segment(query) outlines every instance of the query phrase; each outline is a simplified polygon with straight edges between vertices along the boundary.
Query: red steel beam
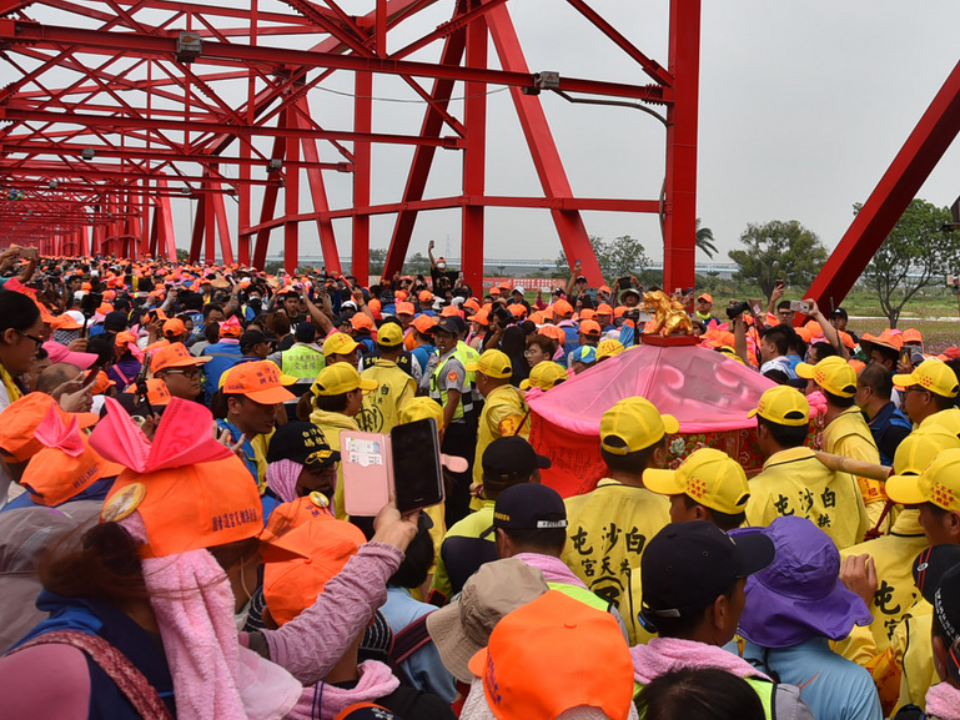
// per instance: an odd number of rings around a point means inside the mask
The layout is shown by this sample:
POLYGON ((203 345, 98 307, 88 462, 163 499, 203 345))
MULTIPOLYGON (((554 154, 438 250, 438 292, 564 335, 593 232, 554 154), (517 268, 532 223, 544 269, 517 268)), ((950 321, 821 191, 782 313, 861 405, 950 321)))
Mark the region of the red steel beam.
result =
MULTIPOLYGON (((503 85, 521 88, 536 88, 536 79, 529 73, 472 67, 451 68, 432 63, 377 58, 228 43, 204 42, 202 62, 206 64, 224 63, 234 65, 239 61, 251 66, 259 65, 270 71, 278 65, 326 68, 418 77, 439 78, 445 77, 463 81, 503 85)), ((112 55, 125 51, 142 58, 176 58, 176 39, 138 34, 81 29, 12 20, 0 20, 0 38, 16 43, 27 42, 34 46, 58 49, 64 44, 80 46, 85 53, 108 52, 112 55)), ((643 86, 561 76, 558 90, 570 93, 595 94, 636 99, 656 103, 671 102, 671 90, 658 86, 643 86)))
MULTIPOLYGON (((538 96, 527 95, 517 88, 511 88, 510 92, 545 196, 550 199, 572 197, 573 193, 538 96)), ((571 270, 575 260, 581 260, 583 273, 595 287, 605 283, 582 218, 577 210, 550 210, 571 270)), ((507 6, 498 6, 487 15, 493 41, 503 67, 523 73, 527 71, 526 61, 507 6)))
MULTIPOLYGON (((479 196, 485 194, 485 172, 487 99, 485 82, 468 81, 464 83, 465 89, 465 121, 468 143, 464 153, 462 167, 462 187, 465 195, 479 196)), ((473 288, 482 288, 485 208, 482 206, 466 204, 461 209, 461 244, 462 272, 467 283, 473 288)), ((475 18, 466 28, 466 66, 475 69, 487 68, 489 34, 486 16, 475 18)))
MULTIPOLYGON (((164 130, 180 132, 227 133, 238 135, 277 137, 287 137, 292 134, 289 128, 254 125, 235 125, 203 121, 183 121, 123 116, 104 116, 70 112, 47 112, 9 107, 0 107, 0 120, 51 122, 74 124, 116 132, 134 128, 153 130, 164 130)), ((455 148, 461 146, 461 139, 452 136, 434 139, 427 139, 411 136, 393 134, 373 133, 366 135, 357 132, 303 129, 300 136, 306 136, 321 140, 341 140, 352 141, 365 140, 378 143, 419 145, 425 143, 442 147, 455 148)))
POLYGON ((960 131, 960 62, 953 69, 921 118, 813 282, 805 297, 812 297, 825 309, 839 305, 858 279, 925 181, 960 131))
MULTIPOLYGON (((361 285, 367 285, 369 273, 370 217, 362 214, 354 214, 352 222, 352 247, 351 272, 361 285)), ((364 141, 354 142, 355 171, 353 177, 353 197, 352 201, 354 206, 366 206, 370 204, 371 181, 371 143, 364 141)), ((373 74, 366 72, 355 73, 354 128, 358 133, 370 133, 372 126, 373 74)), ((385 5, 380 1, 377 6, 385 14, 385 5)))
MULTIPOLYGON (((320 245, 325 267, 334 274, 341 274, 342 272, 336 240, 332 224, 329 217, 316 217, 320 245)), ((329 205, 322 173, 318 168, 308 168, 307 175, 314 210, 318 213, 324 213, 329 211, 329 205)), ((309 161, 317 160, 319 153, 316 141, 306 138, 301 141, 304 156, 309 161)), ((309 112, 309 106, 305 98, 300 101, 298 106, 300 111, 294 114, 298 123, 304 124, 304 114, 309 112)))
POLYGON ((699 76, 701 0, 670 0, 669 70, 674 79, 675 100, 667 109, 664 233, 664 287, 668 290, 695 286, 695 257, 699 76))
MULTIPOLYGON (((418 213, 417 209, 411 208, 399 210, 387 255, 383 275, 389 277, 401 270, 407 253, 418 213)), ((407 203, 419 202, 423 197, 430 169, 436 150, 434 146, 422 145, 415 149, 402 200, 407 203)), ((455 82, 450 79, 435 79, 431 94, 434 102, 426 107, 420 133, 420 137, 439 137, 443 124, 442 112, 448 107, 455 82)), ((459 30, 446 39, 441 55, 440 64, 458 66, 463 56, 466 40, 466 30, 459 30)))

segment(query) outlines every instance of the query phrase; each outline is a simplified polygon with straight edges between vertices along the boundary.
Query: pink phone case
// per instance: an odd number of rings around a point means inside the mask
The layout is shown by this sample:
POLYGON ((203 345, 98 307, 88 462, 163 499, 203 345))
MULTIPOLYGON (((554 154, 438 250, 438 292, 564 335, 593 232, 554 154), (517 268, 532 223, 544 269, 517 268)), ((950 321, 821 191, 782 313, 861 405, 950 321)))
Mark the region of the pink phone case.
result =
POLYGON ((376 516, 381 509, 389 503, 393 488, 390 435, 377 433, 343 431, 340 435, 341 462, 343 473, 345 512, 351 516, 369 517, 376 516))

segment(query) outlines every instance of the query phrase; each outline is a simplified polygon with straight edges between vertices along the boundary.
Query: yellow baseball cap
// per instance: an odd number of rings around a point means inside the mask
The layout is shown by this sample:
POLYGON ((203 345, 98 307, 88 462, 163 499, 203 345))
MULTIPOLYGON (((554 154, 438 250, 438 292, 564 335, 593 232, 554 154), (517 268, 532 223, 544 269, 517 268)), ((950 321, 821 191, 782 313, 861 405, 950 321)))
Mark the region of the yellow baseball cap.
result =
POLYGON ((652 403, 644 398, 638 396, 621 400, 603 414, 600 425, 600 437, 602 449, 615 455, 624 455, 650 447, 661 440, 665 434, 676 434, 679 430, 679 423, 673 415, 662 415, 652 403), (610 445, 609 440, 617 437, 625 444, 621 445, 610 445))
POLYGON ((931 358, 926 360, 918 366, 909 374, 894 374, 893 379, 894 386, 905 387, 919 385, 924 389, 943 397, 952 398, 957 396, 960 389, 957 376, 951 368, 942 361, 936 358, 931 358))
POLYGON ((545 360, 540 362, 531 370, 529 378, 520 382, 520 389, 527 390, 534 387, 544 390, 551 390, 557 382, 568 379, 567 371, 556 362, 549 360, 545 360))
POLYGON ((917 505, 929 502, 945 510, 960 512, 960 448, 940 451, 932 462, 918 475, 895 475, 886 481, 886 492, 891 501, 907 505, 917 505))
POLYGON ((384 324, 378 331, 377 338, 377 344, 380 345, 393 348, 402 344, 404 340, 403 331, 400 325, 392 322, 384 324))
POLYGON ((918 429, 903 439, 896 451, 893 464, 895 476, 918 476, 937 456, 940 452, 950 449, 960 449, 960 438, 939 426, 933 425, 928 428, 918 429))
POLYGON ((623 352, 625 349, 624 345, 618 340, 608 338, 600 342, 597 347, 597 352, 596 356, 598 360, 609 357, 615 356, 623 352))
POLYGON ((643 482, 647 489, 662 495, 686 495, 704 507, 723 513, 734 515, 744 511, 749 497, 749 488, 746 475, 741 465, 722 451, 710 448, 701 448, 687 457, 677 470, 647 469, 643 474, 643 482))
POLYGON ((467 363, 465 366, 466 372, 479 372, 489 377, 503 379, 512 377, 512 362, 506 354, 498 350, 487 350, 480 356, 476 362, 467 363))
POLYGON ((800 426, 808 424, 810 409, 809 404, 804 395, 798 390, 786 385, 779 385, 765 391, 762 395, 757 407, 748 413, 749 418, 759 415, 761 417, 773 423, 790 426, 800 426))
POLYGON ((353 366, 345 362, 326 366, 319 374, 311 389, 313 394, 319 396, 332 396, 339 395, 359 389, 366 393, 376 389, 378 385, 377 381, 371 378, 363 378, 353 366))
POLYGON ((857 377, 856 372, 841 356, 830 356, 813 365, 806 363, 799 363, 796 367, 796 372, 799 377, 806 379, 812 379, 817 385, 830 394, 845 398, 849 398, 855 395, 857 387, 857 377))
POLYGON ((336 354, 343 355, 347 355, 353 352, 360 344, 355 342, 352 337, 344 333, 337 332, 329 336, 324 342, 322 348, 322 352, 324 356, 328 356, 336 354))
POLYGON ((427 419, 432 417, 436 420, 438 428, 442 430, 443 424, 443 407, 436 401, 428 397, 422 396, 412 398, 403 405, 399 412, 399 424, 406 424, 420 420, 427 419))

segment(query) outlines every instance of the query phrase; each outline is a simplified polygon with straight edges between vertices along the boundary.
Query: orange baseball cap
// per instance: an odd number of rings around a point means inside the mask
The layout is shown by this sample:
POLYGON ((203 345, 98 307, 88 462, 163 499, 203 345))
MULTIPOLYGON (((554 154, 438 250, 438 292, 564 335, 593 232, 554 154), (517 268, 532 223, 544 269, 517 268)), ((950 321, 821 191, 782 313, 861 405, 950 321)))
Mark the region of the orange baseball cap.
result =
MULTIPOLYGON (((172 397, 164 381, 159 378, 151 378, 146 381, 147 385, 147 399, 151 406, 166 406, 171 401, 172 397)), ((128 386, 124 392, 129 393, 134 393, 138 390, 135 382, 128 386)))
POLYGON ((359 312, 350 317, 350 323, 355 331, 360 331, 364 330, 371 331, 374 329, 374 323, 372 319, 364 313, 359 313, 359 312))
POLYGON ((267 361, 243 362, 226 371, 221 379, 221 389, 224 394, 240 394, 260 404, 280 404, 295 399, 295 395, 285 389, 284 385, 292 384, 297 379, 281 375, 279 368, 274 363, 267 361))
POLYGON ((321 522, 307 522, 283 535, 283 542, 286 547, 300 552, 305 557, 276 562, 267 562, 264 567, 263 594, 272 617, 279 626, 294 619, 305 609, 312 606, 328 581, 338 574, 366 540, 364 533, 351 523, 332 518, 321 522))
POLYGON ((463 318, 464 314, 461 310, 454 305, 450 305, 443 308, 441 312, 441 316, 446 317, 455 316, 463 318))
POLYGON ((205 357, 199 358, 191 355, 183 343, 173 343, 157 350, 151 357, 150 370, 155 374, 169 368, 187 367, 201 365, 211 361, 212 357, 205 357))
POLYGON ((162 326, 162 333, 164 336, 175 335, 183 335, 186 331, 185 324, 179 319, 173 318, 165 321, 162 326))
POLYGON ((469 298, 462 303, 463 307, 472 309, 477 313, 481 308, 479 302, 473 298, 469 298))
POLYGON ((611 293, 611 289, 609 286, 605 285, 601 285, 598 289, 600 291, 606 293, 611 293))
POLYGON ((713 300, 712 296, 708 293, 701 293, 697 298, 698 301, 702 299, 704 299, 709 302, 713 304, 713 300))
POLYGON ((137 337, 132 333, 128 331, 118 332, 115 338, 115 346, 124 346, 130 344, 137 344, 137 337))
POLYGON ((498 296, 501 294, 501 290, 498 286, 494 285, 489 289, 488 294, 492 296, 498 296))
POLYGON ((430 332, 434 326, 438 324, 438 318, 426 315, 420 315, 414 319, 413 323, 412 323, 416 330, 422 334, 426 334, 430 332))
POLYGON ((101 515, 101 521, 119 521, 134 511, 139 511, 145 528, 147 541, 140 549, 141 558, 156 558, 232 543, 258 536, 263 529, 261 500, 256 483, 249 481, 249 474, 239 459, 234 455, 224 459, 143 473, 128 468, 121 473, 105 501, 101 515))
POLYGON ((586 308, 581 310, 579 314, 579 318, 581 321, 586 320, 591 320, 595 318, 597 311, 591 308, 586 308))
POLYGON ((434 298, 433 294, 427 290, 423 290, 419 292, 418 298, 421 303, 432 303, 434 298))
POLYGON ((895 333, 889 329, 885 329, 878 337, 866 332, 861 338, 861 346, 863 346, 865 351, 869 353, 871 349, 870 345, 877 345, 898 351, 902 350, 903 338, 900 333, 895 333))
POLYGON ((221 338, 239 338, 243 331, 243 329, 238 318, 234 315, 219 324, 219 334, 221 338))
POLYGON ((489 326, 489 310, 483 309, 474 314, 470 319, 470 320, 479 324, 483 326, 489 326))
POLYGON ((98 374, 96 379, 91 387, 91 395, 97 395, 105 393, 110 388, 116 385, 116 381, 110 380, 105 371, 100 371, 98 374))
POLYGON ((573 314, 574 308, 570 303, 562 299, 558 299, 553 304, 553 310, 556 316, 565 317, 573 314))
POLYGON ((601 326, 596 321, 588 319, 580 322, 579 330, 582 334, 599 337, 602 331, 601 326))
POLYGON ((399 315, 403 314, 410 315, 415 315, 415 308, 413 303, 407 302, 396 302, 396 314, 399 315))
POLYGON ((62 443, 66 447, 74 444, 75 450, 67 451, 60 446, 43 448, 30 460, 19 482, 28 490, 34 503, 50 507, 59 505, 78 495, 101 479, 119 475, 125 467, 105 460, 90 446, 84 433, 77 426, 75 438, 62 443))
POLYGON ((917 344, 922 344, 923 340, 922 333, 918 330, 914 328, 908 328, 903 331, 901 337, 904 344, 912 343, 917 344))
POLYGON ((624 305, 620 305, 614 308, 614 318, 618 318, 622 317, 628 308, 624 305))
POLYGON ((56 412, 64 423, 68 423, 72 417, 76 417, 81 428, 92 427, 99 419, 99 415, 92 413, 68 413, 62 410, 58 404, 51 396, 44 393, 30 393, 8 406, 8 411, 3 414, 4 422, 0 424, 0 453, 7 462, 26 462, 43 449, 44 445, 36 436, 37 429, 51 411, 56 412))
POLYGON ((84 326, 70 315, 66 313, 54 317, 50 323, 52 328, 62 330, 75 330, 80 329, 84 326))
POLYGON ((625 720, 632 704, 634 670, 629 648, 613 615, 591 607, 556 590, 551 590, 506 615, 494 627, 487 647, 477 652, 469 662, 469 670, 482 680, 486 701, 498 720, 526 720, 530 718, 557 718, 568 710, 582 706, 597 708, 607 717, 625 720), (564 658, 560 663, 542 663, 544 657, 564 658))
POLYGON ((554 339, 561 343, 565 342, 566 336, 563 329, 553 325, 545 325, 538 330, 538 334, 554 339))
POLYGON ((399 301, 405 301, 409 297, 409 293, 405 290, 400 290, 395 291, 395 298, 399 301))
POLYGON ((285 536, 291 531, 308 522, 323 521, 334 517, 330 503, 326 496, 319 492, 312 492, 308 496, 298 497, 294 501, 277 506, 271 513, 261 537, 264 541, 270 541, 285 536))
POLYGON ((507 306, 508 311, 515 317, 518 318, 525 316, 527 312, 526 308, 524 305, 517 303, 507 306))
POLYGON ((542 325, 545 319, 543 312, 537 311, 529 315, 529 319, 533 322, 538 325, 542 325))

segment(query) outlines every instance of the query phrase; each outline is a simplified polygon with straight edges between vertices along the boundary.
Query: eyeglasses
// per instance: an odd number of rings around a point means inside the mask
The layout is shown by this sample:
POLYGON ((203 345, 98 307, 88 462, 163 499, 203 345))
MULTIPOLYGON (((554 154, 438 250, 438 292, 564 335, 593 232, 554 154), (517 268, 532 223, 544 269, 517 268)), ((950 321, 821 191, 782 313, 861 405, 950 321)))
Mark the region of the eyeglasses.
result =
POLYGON ((162 371, 168 374, 182 374, 185 378, 192 379, 200 376, 199 370, 195 368, 188 369, 169 369, 162 371))
POLYGON ((18 333, 34 342, 37 348, 43 345, 45 341, 44 339, 33 335, 21 330, 17 330, 18 333))

